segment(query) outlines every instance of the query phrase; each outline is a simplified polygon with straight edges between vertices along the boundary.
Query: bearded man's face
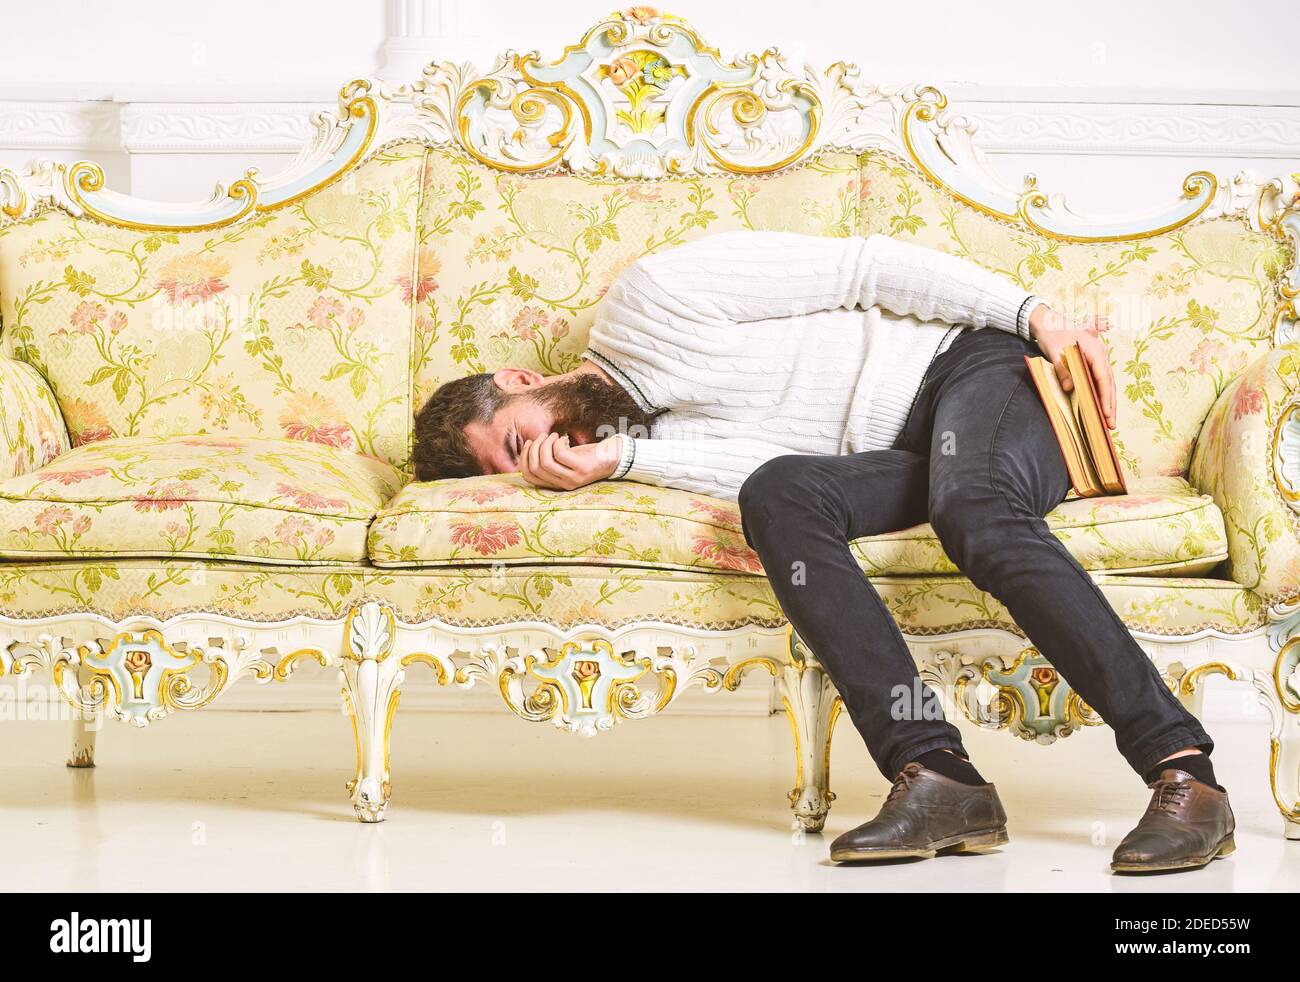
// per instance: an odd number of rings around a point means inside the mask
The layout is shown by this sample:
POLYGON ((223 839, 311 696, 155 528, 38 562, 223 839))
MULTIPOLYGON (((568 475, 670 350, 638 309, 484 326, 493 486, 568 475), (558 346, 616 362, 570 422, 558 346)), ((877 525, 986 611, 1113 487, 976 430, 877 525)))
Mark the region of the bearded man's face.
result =
POLYGON ((466 437, 485 474, 518 472, 519 456, 526 441, 540 439, 554 432, 568 437, 571 446, 593 443, 620 432, 648 435, 652 419, 621 386, 589 373, 581 373, 508 396, 489 423, 471 422, 465 428, 466 437))

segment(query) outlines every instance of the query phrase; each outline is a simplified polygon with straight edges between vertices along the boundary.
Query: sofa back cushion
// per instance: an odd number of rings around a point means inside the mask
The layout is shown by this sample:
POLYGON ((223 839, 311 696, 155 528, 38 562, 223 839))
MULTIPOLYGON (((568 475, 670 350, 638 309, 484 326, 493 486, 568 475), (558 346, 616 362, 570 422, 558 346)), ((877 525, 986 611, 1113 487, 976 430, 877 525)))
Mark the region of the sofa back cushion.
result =
POLYGON ((1268 349, 1278 308, 1268 280, 1287 264, 1284 247, 1237 218, 1207 218, 1159 235, 1117 242, 1083 243, 1062 241, 983 213, 939 189, 909 165, 886 153, 863 155, 860 209, 862 234, 881 232, 970 259, 1006 276, 1076 317, 1107 315, 1112 326, 1105 335, 1118 387, 1117 446, 1127 472, 1135 477, 1180 476, 1187 472, 1193 442, 1217 396, 1247 363, 1268 349))
POLYGON ((416 319, 415 398, 417 408, 443 381, 508 366, 527 367, 552 375, 577 365, 600 298, 620 273, 640 256, 669 248, 706 234, 741 228, 787 230, 834 236, 852 235, 858 223, 857 162, 852 154, 832 154, 773 176, 686 177, 660 181, 607 180, 568 175, 520 176, 492 169, 449 149, 431 150, 421 209, 421 264, 429 294, 416 319))
POLYGON ((340 180, 295 202, 225 228, 177 232, 134 230, 52 210, 0 229, 0 314, 5 352, 38 368, 50 382, 76 446, 110 437, 220 434, 305 440, 356 451, 402 467, 409 461, 411 304, 423 289, 415 276, 415 222, 425 147, 414 143, 386 149, 340 180))

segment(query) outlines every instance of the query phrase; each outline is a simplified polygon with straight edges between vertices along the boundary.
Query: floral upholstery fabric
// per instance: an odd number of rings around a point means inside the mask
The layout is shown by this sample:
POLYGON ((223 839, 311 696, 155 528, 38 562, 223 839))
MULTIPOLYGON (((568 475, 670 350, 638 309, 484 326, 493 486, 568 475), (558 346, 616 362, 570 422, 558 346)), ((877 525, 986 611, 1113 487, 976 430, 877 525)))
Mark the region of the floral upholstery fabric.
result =
POLYGON ((37 371, 29 365, 7 358, 0 358, 0 433, 4 441, 0 448, 0 478, 24 474, 47 463, 69 448, 68 436, 60 410, 47 384, 37 371))
POLYGON ((621 272, 636 259, 710 233, 741 228, 778 229, 833 236, 850 236, 858 224, 856 158, 838 153, 771 177, 692 177, 669 181, 610 181, 570 175, 520 176, 499 172, 452 151, 435 149, 430 152, 420 215, 420 269, 430 286, 416 317, 415 404, 420 406, 440 383, 475 372, 515 365, 554 375, 577 365, 600 298, 621 272))
POLYGON ((1300 345, 1290 344, 1267 353, 1231 383, 1216 402, 1197 445, 1191 468, 1192 481, 1212 495, 1224 514, 1229 548, 1227 571, 1234 580, 1254 590, 1270 603, 1288 602, 1300 595, 1300 521, 1294 508, 1296 489, 1289 487, 1290 501, 1283 493, 1275 463, 1279 452, 1272 438, 1284 413, 1300 401, 1300 345))
POLYGON ((115 437, 186 435, 200 433, 296 439, 364 453, 400 466, 409 458, 410 423, 409 382, 412 305, 421 301, 430 284, 415 271, 415 222, 424 147, 406 144, 384 151, 341 180, 295 203, 224 229, 180 232, 137 231, 49 210, 29 220, 0 227, 0 308, 6 354, 39 368, 56 395, 75 446, 115 437))
MULTIPOLYGON (((343 180, 291 205, 224 229, 178 233, 135 232, 47 210, 34 218, 0 223, 0 307, 6 444, 0 470, 0 556, 22 561, 0 563, 0 614, 26 618, 90 610, 112 618, 204 611, 257 620, 341 616, 364 599, 391 603, 402 619, 470 626, 540 619, 562 627, 652 620, 713 629, 784 622, 729 502, 618 481, 559 496, 500 477, 400 487, 409 460, 412 410, 444 380, 513 363, 552 374, 575 366, 602 293, 635 258, 722 229, 768 228, 832 235, 886 233, 972 259, 1081 316, 1101 306, 1120 391, 1119 446, 1133 490, 1127 498, 1066 502, 1050 516, 1051 528, 1086 567, 1130 627, 1151 634, 1246 633, 1262 627, 1267 603, 1300 595, 1300 526, 1273 473, 1272 433, 1300 384, 1289 350, 1268 351, 1278 306, 1270 283, 1292 259, 1283 246, 1237 219, 1215 218, 1134 242, 1063 243, 970 209, 888 154, 830 154, 775 175, 624 181, 502 174, 449 149, 402 145, 382 149, 343 180), (1233 580, 1204 578, 1225 559, 1233 580)), ((852 549, 904 630, 915 636, 986 627, 1017 631, 1003 606, 955 573, 928 526, 854 542, 852 549)))
POLYGON ((299 564, 365 560, 365 534, 372 516, 401 483, 401 473, 387 463, 331 447, 298 441, 199 436, 174 438, 134 437, 103 440, 74 450, 41 468, 0 482, 0 556, 15 558, 138 556, 177 556, 238 559, 299 564))
POLYGON ((1128 475, 1139 476, 1186 476, 1194 442, 1212 405, 1235 376, 1269 347, 1278 304, 1272 284, 1290 261, 1286 247, 1237 218, 1200 219, 1172 232, 1141 239, 1109 243, 1067 243, 983 214, 932 185, 912 167, 882 152, 864 155, 859 196, 862 234, 882 233, 965 257, 1005 276, 1077 317, 1108 316, 1111 326, 1105 335, 1119 391, 1116 443, 1128 475))
MULTIPOLYGON (((411 624, 437 619, 453 626, 471 627, 540 619, 565 629, 588 623, 613 628, 640 621, 652 621, 720 631, 749 624, 780 627, 785 621, 765 579, 758 576, 591 566, 434 569, 381 569, 364 566, 285 567, 262 564, 184 560, 125 559, 110 561, 33 562, 0 566, 0 614, 15 619, 94 611, 119 621, 144 614, 162 620, 180 613, 204 611, 256 621, 284 620, 299 615, 338 619, 365 599, 391 604, 398 617, 411 624)), ((1252 592, 1227 580, 1093 574, 1100 588, 1130 628, 1151 634, 1177 636, 1212 629, 1229 635, 1258 630, 1265 614, 1252 592)), ((908 635, 936 635, 965 629, 990 628, 1020 633, 1003 606, 960 576, 904 576, 873 579, 887 607, 908 635)))
MULTIPOLYGON (((530 487, 515 475, 410 484, 380 512, 372 527, 368 546, 372 561, 379 566, 462 565, 502 563, 587 563, 667 569, 762 573, 761 563, 744 540, 737 506, 704 495, 625 482, 604 482, 566 494, 530 487)), ((1087 570, 1195 575, 1208 571, 1227 555, 1223 521, 1215 502, 1176 477, 1134 481, 1129 496, 1067 500, 1047 517, 1050 526, 1087 570)), ((903 531, 856 540, 851 546, 864 571, 871 575, 957 573, 928 524, 903 531)))

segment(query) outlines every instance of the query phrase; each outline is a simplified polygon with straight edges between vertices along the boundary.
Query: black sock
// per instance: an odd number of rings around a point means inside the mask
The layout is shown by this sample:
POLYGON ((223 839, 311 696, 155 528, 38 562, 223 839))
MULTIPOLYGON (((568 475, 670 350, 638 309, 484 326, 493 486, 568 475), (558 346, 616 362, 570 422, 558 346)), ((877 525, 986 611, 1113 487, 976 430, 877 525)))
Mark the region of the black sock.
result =
POLYGON ((981 786, 987 783, 968 759, 943 749, 935 749, 919 755, 916 759, 921 765, 946 777, 964 784, 975 786, 981 786))
POLYGON ((1170 760, 1166 760, 1156 764, 1143 776, 1148 785, 1155 783, 1164 770, 1172 768, 1181 770, 1193 776, 1196 780, 1222 791, 1222 787, 1217 784, 1212 763, 1208 755, 1199 752, 1170 760))

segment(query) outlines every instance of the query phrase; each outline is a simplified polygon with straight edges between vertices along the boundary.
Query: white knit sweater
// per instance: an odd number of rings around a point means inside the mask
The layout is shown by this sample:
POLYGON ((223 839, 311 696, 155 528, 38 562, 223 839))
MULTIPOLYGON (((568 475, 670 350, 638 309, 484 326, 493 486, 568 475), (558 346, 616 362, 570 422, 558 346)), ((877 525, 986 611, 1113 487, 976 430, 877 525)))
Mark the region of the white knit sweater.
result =
POLYGON ((585 355, 608 371, 648 411, 657 413, 651 434, 624 436, 622 462, 613 477, 701 492, 734 500, 746 477, 767 459, 789 453, 841 454, 889 447, 901 429, 930 364, 962 327, 992 327, 1027 336, 1028 315, 1042 301, 1001 277, 967 261, 883 236, 835 238, 786 233, 745 231, 716 234, 638 261, 615 282, 598 308, 585 355))

